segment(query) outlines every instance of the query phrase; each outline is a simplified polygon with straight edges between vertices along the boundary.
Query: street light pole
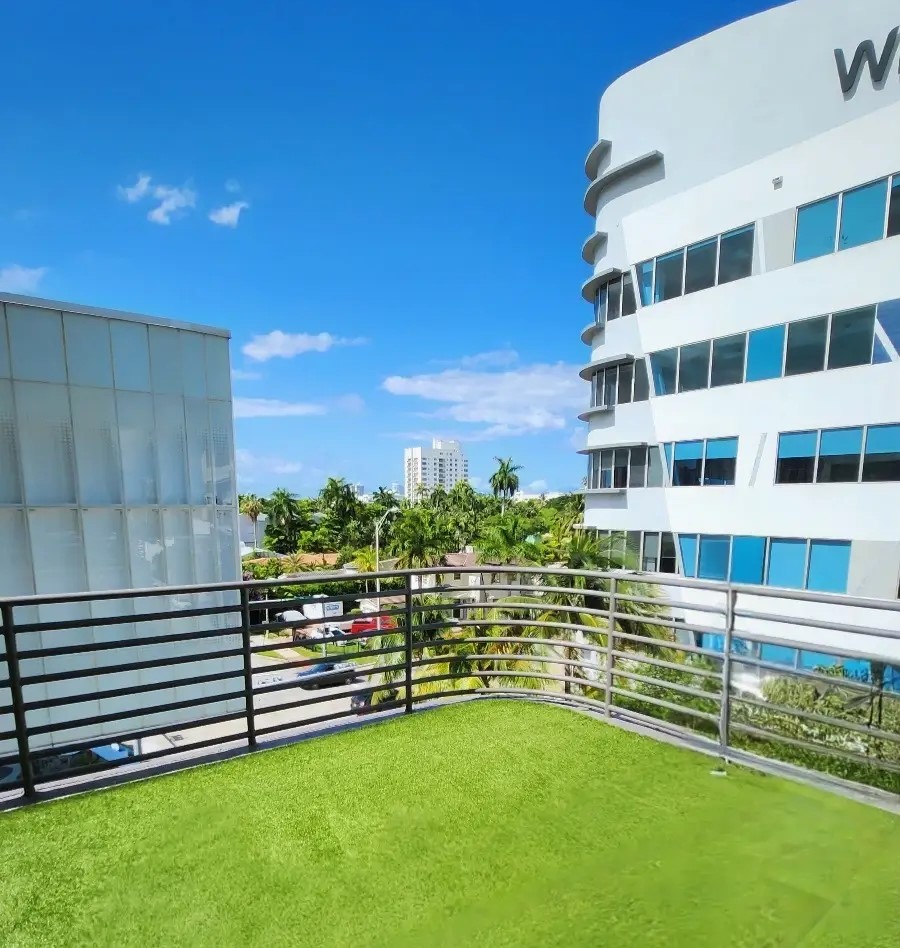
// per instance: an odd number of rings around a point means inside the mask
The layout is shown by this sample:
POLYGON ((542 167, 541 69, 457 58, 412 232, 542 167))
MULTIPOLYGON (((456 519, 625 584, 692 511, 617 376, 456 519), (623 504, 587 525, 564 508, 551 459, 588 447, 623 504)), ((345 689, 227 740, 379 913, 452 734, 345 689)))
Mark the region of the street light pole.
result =
MULTIPOLYGON (((382 517, 376 522, 375 529, 375 544, 376 574, 380 571, 380 534, 381 528, 389 516, 395 513, 400 513, 399 508, 395 506, 386 511, 382 517)), ((381 613, 381 601, 380 594, 381 588, 380 577, 376 575, 375 584, 377 603, 377 612, 381 613)), ((381 617, 379 613, 376 619, 376 628, 379 634, 381 630, 381 617)))

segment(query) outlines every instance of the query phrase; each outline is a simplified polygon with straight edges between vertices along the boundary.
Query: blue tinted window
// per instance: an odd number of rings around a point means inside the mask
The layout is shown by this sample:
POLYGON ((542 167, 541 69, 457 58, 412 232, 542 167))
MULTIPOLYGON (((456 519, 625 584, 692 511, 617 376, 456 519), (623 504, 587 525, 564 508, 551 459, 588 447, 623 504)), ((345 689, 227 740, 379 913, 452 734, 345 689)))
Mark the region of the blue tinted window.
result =
POLYGON ((756 585, 762 584, 765 557, 766 541, 765 537, 747 536, 734 536, 732 545, 731 580, 736 583, 756 585))
MULTIPOLYGON (((890 300, 878 304, 877 311, 877 322, 895 350, 900 352, 900 300, 890 300)), ((876 335, 875 344, 875 355, 872 362, 879 363, 891 361, 891 357, 876 335)))
POLYGON ((669 480, 671 481, 672 474, 673 452, 673 443, 666 443, 663 445, 665 457, 666 470, 669 480))
POLYGON ((734 485, 735 481, 738 444, 738 438, 710 439, 706 445, 706 454, 703 477, 703 484, 720 486, 734 485))
POLYGON ((900 176, 895 175, 892 180, 888 216, 887 237, 894 236, 900 234, 900 176))
POLYGON ((749 332, 747 357, 746 382, 776 378, 781 376, 782 368, 785 332, 785 325, 779 325, 749 332))
POLYGON ((653 261, 651 260, 637 264, 636 269, 639 293, 642 306, 648 306, 652 303, 653 275, 653 261))
POLYGON ((801 651, 800 656, 800 667, 804 669, 830 668, 839 663, 843 664, 840 659, 833 655, 805 651, 801 651))
POLYGON ((683 575, 690 577, 696 577, 696 566, 698 547, 698 539, 697 535, 679 534, 678 539, 682 563, 683 575))
POLYGON ((863 463, 862 480, 868 482, 900 481, 900 425, 870 426, 867 431, 865 454, 863 463))
POLYGON ((839 249, 847 249, 880 239, 884 237, 888 181, 885 179, 844 193, 842 202, 841 221, 839 236, 839 249))
POLYGON ((698 576, 705 579, 724 580, 728 577, 728 567, 730 540, 730 536, 704 535, 700 537, 700 551, 698 576))
POLYGON ((683 442, 675 443, 674 453, 673 484, 677 486, 698 486, 701 482, 701 475, 703 452, 703 440, 683 442))
POLYGON ((687 392, 708 388, 710 357, 710 341, 703 342, 682 346, 680 350, 680 358, 678 380, 678 392, 687 392))
POLYGON ((719 284, 725 284, 751 275, 755 229, 755 225, 751 225, 722 235, 720 253, 718 277, 719 284))
POLYGON ((795 262, 801 262, 834 252, 837 223, 838 197, 834 196, 799 209, 797 217, 797 225, 795 249, 795 262))
POLYGON ((863 430, 859 427, 853 428, 826 430, 821 433, 816 481, 821 482, 841 483, 856 482, 859 477, 863 430))
POLYGON ((834 313, 831 320, 830 340, 827 365, 829 369, 871 364, 872 360, 873 337, 875 317, 875 306, 870 306, 854 310, 834 313))
POLYGON ((800 539, 786 539, 772 538, 770 542, 769 561, 766 581, 767 585, 785 588, 803 588, 805 579, 807 541, 800 539))
POLYGON ((659 302, 668 300, 682 295, 683 289, 684 249, 683 249, 656 258, 656 265, 654 291, 654 301, 659 302))
POLYGON ((655 395, 662 395, 675 393, 676 383, 678 352, 677 347, 651 354, 650 359, 655 395))
POLYGON ((595 315, 596 321, 602 325, 606 321, 608 302, 608 285, 605 284, 598 288, 595 298, 595 315))
POLYGON ((796 650, 784 646, 780 646, 769 644, 762 644, 760 651, 760 658, 764 661, 791 666, 795 663, 797 656, 796 650))
POLYGON ((828 319, 827 315, 791 323, 788 328, 788 338, 784 374, 788 376, 824 370, 828 319))
POLYGON ((814 478, 815 462, 818 435, 816 431, 783 433, 779 437, 776 473, 776 483, 784 484, 795 483, 812 483, 814 478))
POLYGON ((818 592, 845 593, 847 589, 851 544, 846 541, 812 540, 810 546, 810 553, 807 588, 818 592))

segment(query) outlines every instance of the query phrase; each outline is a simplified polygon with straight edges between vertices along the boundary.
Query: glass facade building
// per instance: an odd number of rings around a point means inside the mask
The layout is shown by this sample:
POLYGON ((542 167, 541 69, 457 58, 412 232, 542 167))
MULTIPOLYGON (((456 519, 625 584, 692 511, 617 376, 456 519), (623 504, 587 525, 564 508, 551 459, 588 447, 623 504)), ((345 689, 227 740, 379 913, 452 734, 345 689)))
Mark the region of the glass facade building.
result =
MULTIPOLYGON (((0 295, 0 595, 50 594, 231 581, 240 579, 228 332, 81 306, 0 295)), ((16 622, 84 619, 84 628, 59 630, 52 641, 61 645, 135 637, 137 626, 92 627, 90 621, 125 605, 125 611, 151 611, 158 599, 77 606, 40 605, 17 610, 16 622)), ((71 707, 30 712, 29 723, 39 727, 73 716, 71 707)), ((195 674, 224 670, 230 660, 213 657, 187 666, 195 674)), ((153 681, 151 669, 125 676, 136 685, 153 681)), ((128 661, 128 649, 109 651, 110 663, 128 661)), ((46 659, 72 671, 74 658, 46 659)), ((215 623, 219 618, 187 618, 182 624, 215 623)), ((140 623, 140 635, 154 634, 148 623, 140 623)), ((199 712, 211 715, 222 710, 211 704, 199 712)), ((28 648, 29 632, 20 636, 20 649, 28 648)), ((68 729, 59 739, 79 739, 68 729)), ((186 642, 160 648, 186 649, 186 642)))

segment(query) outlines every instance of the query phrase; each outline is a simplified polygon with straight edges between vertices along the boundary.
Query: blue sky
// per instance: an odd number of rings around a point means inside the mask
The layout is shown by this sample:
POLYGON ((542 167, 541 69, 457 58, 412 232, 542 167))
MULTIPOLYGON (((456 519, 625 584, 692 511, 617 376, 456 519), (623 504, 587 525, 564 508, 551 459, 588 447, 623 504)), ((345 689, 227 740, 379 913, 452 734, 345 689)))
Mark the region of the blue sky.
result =
POLYGON ((4 87, 0 168, 0 287, 12 291, 179 318, 231 329, 240 489, 263 493, 278 485, 313 494, 329 474, 364 483, 367 489, 402 479, 402 447, 440 436, 463 440, 476 486, 485 484, 498 454, 523 463, 522 484, 536 490, 577 488, 583 475, 584 426, 575 419, 589 396, 576 371, 589 355, 578 334, 591 315, 578 290, 587 273, 579 250, 592 225, 582 209, 584 155, 595 140, 597 97, 619 73, 682 42, 771 3, 617 0, 595 10, 575 2, 335 3, 72 3, 35 1, 4 10, 4 87))

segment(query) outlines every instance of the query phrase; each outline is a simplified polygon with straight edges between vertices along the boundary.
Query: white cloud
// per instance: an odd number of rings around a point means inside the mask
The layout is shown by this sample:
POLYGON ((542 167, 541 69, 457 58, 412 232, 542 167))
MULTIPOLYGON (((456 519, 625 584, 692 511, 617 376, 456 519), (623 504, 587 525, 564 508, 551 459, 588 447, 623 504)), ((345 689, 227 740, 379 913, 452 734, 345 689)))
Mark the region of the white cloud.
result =
POLYGON ((22 266, 18 264, 11 264, 0 268, 0 289, 14 293, 26 293, 35 291, 48 271, 48 267, 41 267, 31 268, 22 266))
POLYGON ((210 212, 209 219, 214 223, 221 226, 236 228, 242 211, 250 207, 249 203, 245 201, 235 201, 234 203, 217 208, 210 212))
POLYGON ((227 193, 239 193, 241 189, 241 184, 235 179, 231 178, 226 181, 224 186, 227 193))
POLYGON ((336 346, 353 346, 365 344, 366 339, 337 337, 325 331, 317 334, 299 333, 286 333, 276 330, 264 335, 256 335, 242 349, 243 354, 254 361, 264 362, 274 358, 291 358, 307 352, 325 352, 336 346))
POLYGON ((518 362, 518 353, 511 348, 489 351, 462 358, 459 362, 460 366, 465 369, 492 368, 506 368, 518 362))
POLYGON ((305 467, 302 462, 285 459, 277 456, 267 456, 257 455, 246 449, 236 449, 235 454, 236 461, 239 471, 239 475, 246 480, 253 480, 253 475, 262 474, 275 474, 284 475, 300 473, 305 467))
POLYGON ((262 377, 262 373, 238 369, 231 369, 231 376, 233 380, 246 381, 251 381, 260 380, 262 377))
POLYGON ((135 184, 131 186, 118 186, 117 190, 120 197, 129 203, 136 203, 150 193, 151 175, 139 174, 135 184))
POLYGON ((256 398, 235 398, 233 402, 234 418, 293 417, 313 416, 325 414, 328 410, 324 405, 312 403, 289 402, 278 399, 256 398))
POLYGON ((529 483, 526 487, 526 491, 538 493, 546 491, 548 487, 548 482, 543 479, 538 479, 529 483))
POLYGON ((393 376, 386 379, 381 387, 391 394, 410 396, 444 404, 430 415, 436 419, 448 419, 460 423, 487 426, 460 435, 466 441, 485 441, 497 438, 564 429, 575 411, 584 406, 587 393, 584 384, 578 377, 578 365, 559 364, 537 364, 501 372, 483 372, 460 369, 450 369, 437 373, 408 376, 393 376))
POLYGON ((166 225, 170 223, 173 215, 179 216, 178 212, 194 207, 196 202, 196 192, 187 186, 181 188, 164 185, 157 185, 153 190, 153 197, 160 201, 159 205, 148 212, 147 219, 155 223, 166 225))

